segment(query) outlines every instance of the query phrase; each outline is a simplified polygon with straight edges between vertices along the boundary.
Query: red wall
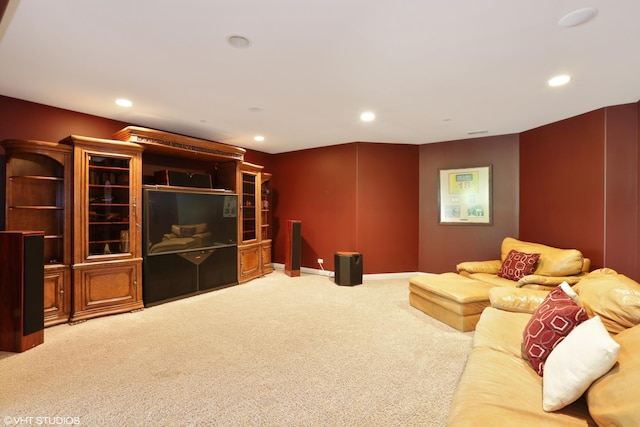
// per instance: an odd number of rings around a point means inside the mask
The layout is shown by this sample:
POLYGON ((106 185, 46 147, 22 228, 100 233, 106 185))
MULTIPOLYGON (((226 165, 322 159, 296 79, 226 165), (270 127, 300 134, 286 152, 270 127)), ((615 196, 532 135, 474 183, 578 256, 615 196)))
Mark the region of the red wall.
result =
POLYGON ((316 262, 317 258, 324 258, 325 268, 332 269, 332 256, 335 251, 349 251, 356 250, 356 167, 356 145, 350 144, 277 154, 274 161, 273 192, 273 209, 274 237, 273 258, 276 263, 285 263, 285 242, 286 224, 288 220, 300 220, 302 240, 301 259, 301 266, 319 268, 316 262))
POLYGON ((419 147, 414 145, 380 144, 358 143, 356 227, 357 248, 363 253, 363 261, 366 272, 376 273, 391 272, 418 272, 418 248, 419 236, 418 232, 419 202, 417 195, 419 187, 419 147))
POLYGON ((518 237, 518 176, 519 140, 518 135, 498 136, 430 144, 420 145, 420 182, 419 197, 420 207, 419 230, 419 271, 438 273, 450 271, 455 271, 456 264, 465 261, 499 259, 501 241, 507 236, 518 237), (439 225, 438 185, 440 169, 454 169, 481 166, 492 165, 492 225, 439 225))
POLYGON ((609 267, 637 279, 638 235, 638 149, 638 104, 628 104, 601 109, 521 133, 520 158, 520 238, 560 247, 578 248, 592 260, 592 268, 609 267))
POLYGON ((285 226, 287 220, 302 220, 302 267, 319 268, 316 258, 323 258, 325 269, 333 270, 333 254, 338 251, 357 251, 363 254, 364 273, 376 273, 406 271, 417 271, 417 221, 418 211, 417 198, 418 178, 417 146, 363 143, 352 143, 279 154, 275 155, 273 184, 276 192, 274 211, 275 234, 274 257, 275 262, 284 263, 285 249, 285 226))
POLYGON ((579 249, 598 266, 602 265, 604 234, 604 110, 592 112, 521 133, 520 158, 520 238, 559 247, 579 249))
POLYGON ((72 134, 101 138, 111 138, 115 132, 129 125, 129 123, 122 122, 25 101, 0 95, 0 140, 7 139, 20 139, 39 140, 56 142, 72 134))
POLYGON ((639 104, 629 104, 605 108, 606 131, 605 136, 605 196, 605 244, 603 265, 614 269, 619 272, 640 279, 638 268, 637 236, 638 222, 638 152, 637 148, 638 136, 638 124, 637 117, 639 104))

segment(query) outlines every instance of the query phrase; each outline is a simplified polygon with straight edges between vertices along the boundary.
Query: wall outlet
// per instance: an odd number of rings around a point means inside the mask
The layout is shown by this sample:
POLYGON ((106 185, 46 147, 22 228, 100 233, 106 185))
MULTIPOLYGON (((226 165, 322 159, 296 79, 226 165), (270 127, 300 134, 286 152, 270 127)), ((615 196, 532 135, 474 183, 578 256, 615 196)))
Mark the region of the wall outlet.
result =
POLYGON ((322 258, 318 258, 317 260, 318 264, 322 265, 324 261, 322 258))

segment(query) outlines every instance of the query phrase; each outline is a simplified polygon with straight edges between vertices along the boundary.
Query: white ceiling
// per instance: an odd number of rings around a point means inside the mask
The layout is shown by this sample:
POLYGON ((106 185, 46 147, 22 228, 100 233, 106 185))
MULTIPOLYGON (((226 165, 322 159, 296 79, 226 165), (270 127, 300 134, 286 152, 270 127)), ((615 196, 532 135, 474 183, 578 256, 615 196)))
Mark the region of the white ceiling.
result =
POLYGON ((251 0, 55 0, 11 0, 0 29, 0 94, 140 125, 272 153, 358 141, 416 144, 471 138, 470 131, 486 130, 486 135, 513 134, 606 106, 637 102, 640 98, 640 1, 636 0, 251 0), (571 28, 559 27, 558 22, 567 12, 586 7, 597 7, 598 15, 589 23, 571 28), (569 73, 573 80, 563 88, 547 88, 546 79, 561 73, 569 73), (233 48, 225 40, 235 33, 251 39, 250 48, 233 48), (369 124, 359 121, 359 114, 366 109, 375 112, 378 118, 369 124), (113 103, 118 96, 133 100, 133 108, 123 109, 113 103), (255 134, 265 135, 265 142, 253 142, 255 134))

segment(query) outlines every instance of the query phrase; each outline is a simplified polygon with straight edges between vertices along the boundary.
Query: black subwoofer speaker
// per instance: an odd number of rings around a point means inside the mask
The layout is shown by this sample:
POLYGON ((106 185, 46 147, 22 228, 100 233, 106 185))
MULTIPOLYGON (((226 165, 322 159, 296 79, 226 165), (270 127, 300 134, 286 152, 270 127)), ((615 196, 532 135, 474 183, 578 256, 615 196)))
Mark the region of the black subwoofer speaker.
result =
POLYGON ((335 280, 336 285, 350 286, 362 284, 363 270, 363 263, 362 254, 355 252, 338 252, 334 254, 335 280))

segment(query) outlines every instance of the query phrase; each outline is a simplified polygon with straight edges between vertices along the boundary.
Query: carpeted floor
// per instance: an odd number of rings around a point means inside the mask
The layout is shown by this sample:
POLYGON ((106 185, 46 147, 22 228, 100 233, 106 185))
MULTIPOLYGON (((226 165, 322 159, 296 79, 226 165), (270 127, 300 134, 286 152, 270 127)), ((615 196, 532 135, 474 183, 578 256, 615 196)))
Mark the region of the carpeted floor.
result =
POLYGON ((471 346, 472 334, 459 332, 408 306, 408 279, 366 280, 362 285, 351 287, 336 286, 329 277, 305 274, 293 279, 278 271, 249 283, 129 313, 95 319, 75 325, 61 325, 45 329, 45 343, 22 354, 0 353, 0 413, 6 425, 18 425, 21 417, 48 417, 40 422, 74 423, 84 426, 444 426, 451 399, 471 346))

